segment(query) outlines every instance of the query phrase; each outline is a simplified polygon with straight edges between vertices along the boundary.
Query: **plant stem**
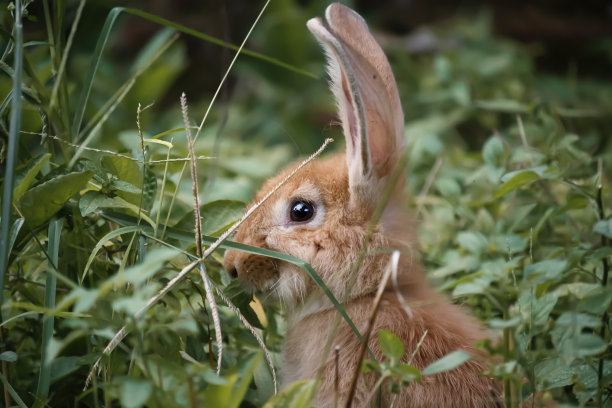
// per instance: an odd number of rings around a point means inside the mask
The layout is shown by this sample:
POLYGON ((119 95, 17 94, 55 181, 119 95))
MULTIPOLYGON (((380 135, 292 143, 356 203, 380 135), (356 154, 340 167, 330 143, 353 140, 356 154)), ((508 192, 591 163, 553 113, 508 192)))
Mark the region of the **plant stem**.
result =
MULTIPOLYGON (((21 0, 15 0, 15 51, 11 114, 5 172, 0 235, 0 323, 2 320, 2 311, 5 273, 8 266, 8 250, 9 230, 11 214, 11 208, 13 193, 14 171, 18 146, 21 117, 21 89, 22 73, 23 51, 23 30, 21 18, 21 0)), ((7 407, 11 405, 11 399, 8 388, 5 384, 4 389, 5 404, 7 407)), ((9 381, 8 372, 4 370, 5 366, 3 364, 3 372, 7 382, 9 381)))
MULTIPOLYGON (((393 254, 387 270, 386 270, 375 297, 372 303, 372 307, 366 330, 363 336, 363 341, 360 348, 355 370, 352 377, 346 404, 346 408, 351 408, 360 372, 361 362, 363 360, 374 325, 378 310, 386 287, 392 271, 393 267, 397 268, 397 263, 399 260, 399 251, 395 251, 393 254)), ((384 378, 382 375, 377 385, 373 390, 372 393, 376 390, 384 378)), ((371 396, 371 394, 366 401, 366 406, 371 396)))

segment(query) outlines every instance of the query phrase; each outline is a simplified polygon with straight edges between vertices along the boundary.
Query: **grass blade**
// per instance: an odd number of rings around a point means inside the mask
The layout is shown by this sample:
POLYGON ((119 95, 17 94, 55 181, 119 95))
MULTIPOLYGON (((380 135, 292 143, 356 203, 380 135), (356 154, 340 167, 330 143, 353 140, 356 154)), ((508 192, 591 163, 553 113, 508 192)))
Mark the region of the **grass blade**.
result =
POLYGON ((74 115, 70 138, 72 141, 76 140, 79 133, 88 100, 96 73, 106 44, 110 35, 110 32, 117 18, 124 9, 121 7, 116 7, 110 11, 106 19, 92 56, 92 61, 86 78, 84 84, 82 92, 77 105, 77 109, 74 115))
POLYGON ((166 40, 162 42, 159 48, 147 58, 145 63, 141 63, 133 72, 126 82, 124 82, 98 112, 92 118, 78 135, 77 139, 79 142, 77 150, 70 161, 70 167, 73 166, 94 137, 97 135, 110 116, 124 99, 135 84, 138 78, 165 53, 176 40, 179 34, 168 35, 166 40))
POLYGON ((85 278, 90 266, 98 252, 106 242, 120 235, 135 232, 141 229, 139 226, 128 226, 110 232, 100 239, 93 249, 87 262, 80 280, 79 279, 79 284, 82 284, 85 278))
MULTIPOLYGON (((12 228, 11 226, 10 234, 7 247, 7 252, 9 255, 14 245, 16 239, 25 221, 25 219, 23 218, 18 218, 18 219, 14 221, 12 228)), ((7 264, 8 264, 8 256, 6 260, 7 264)), ((2 266, 7 267, 8 265, 4 265, 2 266)))
POLYGON ((70 33, 67 40, 57 73, 56 74, 56 79, 54 83, 50 99, 50 105, 49 110, 52 110, 56 102, 58 90, 64 74, 68 57, 71 47, 82 13, 85 4, 85 0, 81 0, 77 9, 74 21, 73 21, 70 33))
MULTIPOLYGON (((212 43, 235 51, 239 51, 240 47, 203 33, 146 12, 140 10, 129 8, 125 8, 123 11, 162 25, 173 28, 178 31, 189 35, 212 43)), ((262 60, 288 70, 317 80, 317 76, 309 72, 287 63, 281 61, 275 58, 264 55, 253 51, 242 49, 240 52, 245 55, 262 60)))
POLYGON ((0 372, 0 380, 13 398, 19 407, 23 408, 27 408, 27 406, 17 393, 13 387, 10 384, 5 376, 0 372))
MULTIPOLYGON (((47 314, 44 318, 43 323, 41 349, 41 365, 37 390, 37 405, 42 405, 48 396, 50 384, 51 372, 51 362, 47 360, 47 349, 53 335, 54 325, 54 314, 47 314)), ((49 264, 49 269, 57 270, 61 231, 63 226, 64 219, 54 217, 49 224, 48 237, 48 244, 49 264)), ((45 288, 45 308, 52 311, 55 307, 55 302, 57 278, 55 274, 47 272, 45 288)))
MULTIPOLYGON (((115 22, 119 15, 123 12, 129 13, 187 34, 213 43, 234 50, 239 50, 239 47, 225 42, 216 38, 154 15, 135 9, 120 7, 115 7, 108 14, 92 56, 92 60, 77 107, 73 120, 71 132, 71 139, 75 141, 78 136, 83 119, 85 110, 93 84, 93 80, 97 72, 103 52, 115 22)), ((282 62, 274 58, 263 55, 252 51, 242 50, 241 53, 266 61, 270 63, 297 73, 316 79, 315 75, 294 66, 282 62)))
POLYGON ((21 0, 15 0, 15 65, 13 78, 12 101, 8 145, 6 157, 6 163, 4 179, 4 187, 2 205, 2 211, 0 237, 0 308, 3 303, 4 281, 6 267, 8 256, 8 251, 9 227, 10 223, 14 176, 14 171, 16 160, 21 122, 21 88, 23 64, 23 28, 21 18, 21 0))

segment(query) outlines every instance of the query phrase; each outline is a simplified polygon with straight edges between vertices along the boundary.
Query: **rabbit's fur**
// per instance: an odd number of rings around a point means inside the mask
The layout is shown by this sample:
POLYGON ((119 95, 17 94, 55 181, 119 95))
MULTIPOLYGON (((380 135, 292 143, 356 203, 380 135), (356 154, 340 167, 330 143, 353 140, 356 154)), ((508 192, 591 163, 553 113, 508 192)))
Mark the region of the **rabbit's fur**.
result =
MULTIPOLYGON (((316 270, 337 299, 348 299, 345 305, 347 313, 360 331, 365 332, 374 297, 390 258, 388 248, 399 249, 402 253, 398 270, 400 292, 411 307, 408 311, 399 303, 395 289, 390 288, 384 293, 369 345, 379 361, 384 360, 378 344, 378 331, 384 329, 393 332, 403 341, 407 355, 411 355, 426 330, 426 335, 412 362, 419 370, 456 349, 469 352, 474 358, 453 370, 423 378, 421 384, 415 383, 402 389, 395 402, 395 407, 487 407, 497 405, 498 396, 492 380, 479 374, 486 369, 480 354, 474 350, 475 341, 486 337, 475 320, 426 286, 420 264, 411 256, 415 251, 412 219, 404 209, 402 179, 397 185, 369 242, 368 253, 355 273, 352 268, 359 256, 375 210, 404 150, 404 119, 394 78, 387 59, 360 16, 340 3, 328 7, 326 14, 327 25, 320 19, 311 19, 307 26, 327 51, 332 91, 336 99, 346 141, 346 152, 312 162, 302 169, 247 219, 237 232, 236 241, 289 254, 305 260, 316 270), (311 219, 305 222, 293 221, 289 213, 296 201, 312 203, 314 211, 311 219)), ((282 371, 285 383, 317 377, 318 368, 323 367, 321 382, 315 401, 316 406, 333 407, 335 388, 335 371, 334 352, 323 359, 325 345, 334 328, 335 310, 327 298, 300 267, 284 262, 244 252, 226 251, 224 268, 262 294, 260 298, 276 298, 286 305, 289 320, 282 371)), ((342 319, 331 345, 339 345, 339 400, 344 407, 359 353, 360 341, 342 319)), ((354 406, 362 406, 376 381, 376 374, 361 374, 354 398, 354 406)), ((255 198, 256 203, 293 169, 295 164, 266 182, 255 198)), ((384 393, 383 404, 388 406, 395 395, 384 393)))

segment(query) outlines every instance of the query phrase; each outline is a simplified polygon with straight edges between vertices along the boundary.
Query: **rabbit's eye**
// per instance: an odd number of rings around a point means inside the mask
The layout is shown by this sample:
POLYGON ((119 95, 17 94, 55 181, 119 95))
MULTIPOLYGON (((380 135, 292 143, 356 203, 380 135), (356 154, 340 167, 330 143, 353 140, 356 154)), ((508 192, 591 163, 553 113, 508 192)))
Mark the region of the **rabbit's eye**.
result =
POLYGON ((314 214, 314 208, 313 204, 307 201, 303 201, 299 200, 301 201, 296 201, 292 203, 290 213, 290 217, 292 221, 297 222, 304 222, 310 220, 314 214))

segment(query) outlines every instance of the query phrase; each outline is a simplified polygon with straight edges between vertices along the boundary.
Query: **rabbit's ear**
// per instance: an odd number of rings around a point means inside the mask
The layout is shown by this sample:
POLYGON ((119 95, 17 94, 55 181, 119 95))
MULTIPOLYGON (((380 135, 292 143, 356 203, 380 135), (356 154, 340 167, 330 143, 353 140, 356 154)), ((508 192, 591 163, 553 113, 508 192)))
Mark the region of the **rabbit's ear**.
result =
POLYGON ((338 104, 338 114, 342 124, 347 146, 347 161, 351 193, 362 197, 357 198, 371 201, 395 166, 404 149, 404 120, 396 84, 386 56, 370 32, 364 20, 357 13, 337 2, 327 7, 326 14, 327 25, 319 18, 310 19, 306 25, 324 47, 328 58, 331 89, 338 104))

